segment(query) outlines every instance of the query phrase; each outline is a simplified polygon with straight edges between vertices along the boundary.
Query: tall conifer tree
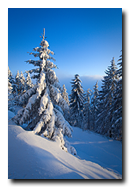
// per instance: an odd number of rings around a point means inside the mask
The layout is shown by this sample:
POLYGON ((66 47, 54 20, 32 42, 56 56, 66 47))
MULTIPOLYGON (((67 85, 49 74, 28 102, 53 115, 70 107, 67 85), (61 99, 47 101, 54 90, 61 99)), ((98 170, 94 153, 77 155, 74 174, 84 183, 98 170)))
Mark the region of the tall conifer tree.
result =
POLYGON ((69 102, 67 90, 65 87, 65 85, 64 83, 62 90, 62 96, 69 106, 69 102))
POLYGON ((85 95, 85 99, 84 110, 84 129, 88 129, 91 130, 92 121, 91 120, 91 114, 92 116, 91 109, 91 102, 92 90, 90 89, 88 89, 85 95))
MULTIPOLYGON (((42 36, 42 40, 39 47, 34 48, 35 52, 29 53, 35 57, 39 57, 39 59, 37 60, 29 60, 27 61, 28 63, 39 67, 29 71, 33 73, 33 78, 37 79, 36 80, 36 85, 32 88, 31 88, 25 93, 26 95, 27 102, 26 106, 22 110, 18 112, 17 116, 15 116, 14 121, 15 119, 16 123, 21 125, 26 122, 28 129, 32 129, 36 134, 40 135, 45 136, 49 139, 59 141, 61 148, 67 150, 66 145, 67 147, 66 141, 64 136, 66 135, 71 138, 71 133, 72 129, 69 124, 64 118, 64 114, 68 106, 66 102, 62 97, 60 92, 58 88, 58 80, 53 68, 56 68, 56 65, 52 62, 49 60, 55 60, 51 55, 55 54, 47 47, 49 47, 49 43, 45 40, 45 28, 42 36)), ((74 152, 74 150, 72 147, 71 151, 74 152)))
POLYGON ((122 140, 122 54, 121 54, 118 61, 119 68, 116 73, 119 78, 119 81, 118 79, 116 89, 114 97, 113 110, 113 123, 112 127, 114 128, 112 128, 114 136, 119 140, 122 140))
POLYGON ((94 90, 91 103, 92 107, 91 105, 92 117, 92 129, 95 130, 96 128, 96 123, 98 108, 98 97, 99 93, 98 88, 98 81, 97 81, 93 88, 94 88, 94 90))
POLYGON ((102 81, 102 89, 99 93, 99 97, 100 101, 98 108, 100 108, 99 114, 98 115, 98 119, 97 121, 99 125, 98 127, 98 131, 103 134, 107 134, 105 135, 112 137, 112 130, 111 132, 113 122, 113 118, 114 106, 113 108, 114 99, 116 91, 117 80, 117 76, 116 74, 117 68, 115 64, 114 57, 111 62, 111 64, 106 71, 105 70, 106 75, 102 81))
POLYGON ((73 82, 71 82, 72 86, 72 89, 70 97, 70 110, 72 121, 72 125, 80 127, 82 127, 83 110, 84 102, 84 93, 83 89, 81 85, 81 79, 80 81, 79 76, 77 73, 75 76, 75 79, 72 79, 73 82))

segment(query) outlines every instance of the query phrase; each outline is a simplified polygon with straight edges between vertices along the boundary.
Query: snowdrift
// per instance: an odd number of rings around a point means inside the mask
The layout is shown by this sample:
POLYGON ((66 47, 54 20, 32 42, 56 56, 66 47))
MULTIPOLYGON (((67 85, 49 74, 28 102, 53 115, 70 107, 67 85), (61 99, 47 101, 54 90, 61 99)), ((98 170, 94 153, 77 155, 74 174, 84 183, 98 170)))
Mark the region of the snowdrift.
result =
POLYGON ((90 161, 82 160, 62 150, 57 143, 58 142, 53 142, 43 137, 36 135, 31 131, 26 131, 21 127, 16 125, 11 119, 13 117, 13 113, 9 111, 8 140, 8 178, 11 179, 121 179, 121 175, 108 170, 102 167, 98 164, 90 161))

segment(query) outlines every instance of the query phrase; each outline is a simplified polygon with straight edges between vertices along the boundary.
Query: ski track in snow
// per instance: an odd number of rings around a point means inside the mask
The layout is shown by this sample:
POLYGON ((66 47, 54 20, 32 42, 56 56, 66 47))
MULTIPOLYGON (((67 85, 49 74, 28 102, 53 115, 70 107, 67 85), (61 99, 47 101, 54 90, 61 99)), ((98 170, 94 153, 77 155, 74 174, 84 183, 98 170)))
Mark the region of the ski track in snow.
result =
MULTIPOLYGON (((16 125, 11 119, 13 117, 13 113, 9 111, 8 141, 8 178, 13 179, 118 179, 123 177, 119 174, 113 172, 112 167, 110 171, 104 168, 102 163, 99 165, 95 157, 92 162, 90 155, 86 152, 85 147, 80 150, 78 146, 76 151, 80 154, 76 157, 60 149, 58 143, 50 141, 45 138, 36 135, 30 131, 26 131, 21 127, 16 125), (87 161, 89 157, 91 160, 87 161), (86 158, 83 158, 85 154, 86 158), (77 158, 80 157, 81 159, 77 158)), ((75 127, 73 132, 74 138, 69 138, 69 142, 71 139, 71 144, 73 144, 76 149, 76 145, 93 145, 92 154, 97 154, 93 152, 93 149, 97 148, 94 144, 96 144, 96 137, 93 143, 91 139, 89 141, 84 141, 85 136, 87 140, 86 134, 89 134, 89 139, 92 135, 92 139, 96 136, 92 133, 82 132, 82 130, 75 127), (82 134, 77 138, 76 137, 78 132, 82 134)), ((98 146, 98 150, 101 150, 106 153, 111 160, 112 153, 110 153, 104 149, 98 146)), ((98 141, 99 144, 103 143, 104 145, 106 140, 104 140, 102 136, 98 135, 99 140, 101 136, 102 141, 98 141)), ((116 155, 114 154, 115 158, 117 159, 116 155)))

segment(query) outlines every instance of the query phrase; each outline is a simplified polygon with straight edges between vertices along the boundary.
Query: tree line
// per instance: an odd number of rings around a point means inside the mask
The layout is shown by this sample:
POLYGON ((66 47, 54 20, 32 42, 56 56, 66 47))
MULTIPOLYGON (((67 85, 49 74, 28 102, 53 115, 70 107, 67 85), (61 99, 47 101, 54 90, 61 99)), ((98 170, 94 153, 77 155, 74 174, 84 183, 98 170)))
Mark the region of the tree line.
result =
POLYGON ((114 57, 111 61, 111 63, 108 67, 105 72, 105 76, 103 77, 102 82, 101 90, 99 92, 98 87, 98 82, 94 85, 93 90, 89 89, 86 91, 84 91, 82 86, 81 85, 81 81, 78 74, 75 75, 75 79, 72 80, 72 89, 70 97, 70 109, 71 117, 70 122, 72 125, 77 126, 83 129, 84 130, 89 129, 87 130, 92 130, 96 132, 113 138, 118 140, 122 140, 122 54, 121 54, 118 61, 118 69, 115 64, 114 57))

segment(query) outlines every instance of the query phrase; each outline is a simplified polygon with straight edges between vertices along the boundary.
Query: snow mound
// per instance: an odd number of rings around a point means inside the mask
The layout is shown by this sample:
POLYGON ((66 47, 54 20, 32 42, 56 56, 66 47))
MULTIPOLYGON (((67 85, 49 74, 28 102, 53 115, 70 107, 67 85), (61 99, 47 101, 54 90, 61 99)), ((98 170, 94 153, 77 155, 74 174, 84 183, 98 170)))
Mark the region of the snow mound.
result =
MULTIPOLYGON (((8 141, 8 178, 11 179, 118 179, 122 176, 116 174, 112 171, 110 171, 93 162, 79 159, 65 151, 61 150, 57 143, 57 142, 50 141, 47 139, 34 134, 34 132, 30 131, 25 131, 22 127, 18 126, 11 120, 9 120, 8 131, 8 141)), ((13 114, 9 112, 10 118, 13 114)))

